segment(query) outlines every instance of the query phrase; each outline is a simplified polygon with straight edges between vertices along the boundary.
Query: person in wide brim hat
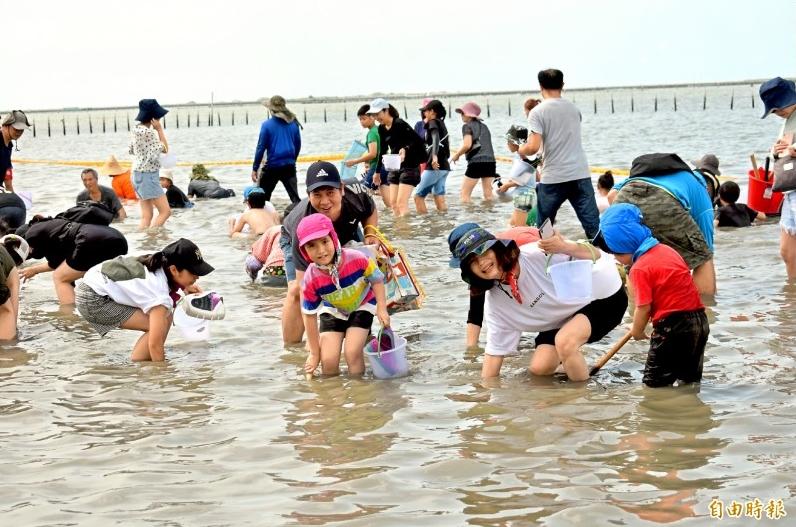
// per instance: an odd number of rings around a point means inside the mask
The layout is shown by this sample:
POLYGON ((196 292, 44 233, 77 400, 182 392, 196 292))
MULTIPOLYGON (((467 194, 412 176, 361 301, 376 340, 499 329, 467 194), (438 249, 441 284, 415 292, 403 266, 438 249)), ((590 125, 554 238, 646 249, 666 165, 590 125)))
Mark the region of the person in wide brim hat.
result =
MULTIPOLYGON (((784 79, 780 77, 776 77, 764 83, 760 86, 759 95, 764 105, 764 112, 761 118, 766 118, 769 114, 781 112, 787 108, 796 105, 796 82, 784 79)), ((780 115, 780 117, 788 117, 786 116, 780 115)))
POLYGON ((111 155, 106 161, 99 169, 99 173, 104 176, 111 176, 111 177, 119 175, 129 171, 129 169, 122 166, 114 155, 111 155))
POLYGON ((143 123, 148 122, 154 119, 158 120, 164 117, 168 112, 168 110, 161 106, 156 99, 143 99, 139 101, 139 112, 136 117, 135 120, 143 123))
POLYGON ((286 105, 286 100, 281 96, 275 95, 263 102, 263 105, 267 107, 272 114, 283 119, 287 122, 292 122, 295 118, 295 114, 288 109, 286 105))

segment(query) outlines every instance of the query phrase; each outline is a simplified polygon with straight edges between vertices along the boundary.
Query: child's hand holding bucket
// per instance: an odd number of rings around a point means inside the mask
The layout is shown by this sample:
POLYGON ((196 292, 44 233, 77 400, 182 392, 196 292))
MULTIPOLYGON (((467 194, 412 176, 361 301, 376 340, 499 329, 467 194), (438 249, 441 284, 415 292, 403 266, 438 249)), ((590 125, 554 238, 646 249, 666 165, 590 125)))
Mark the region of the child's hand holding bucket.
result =
POLYGON ((387 311, 386 307, 378 307, 376 315, 381 324, 385 328, 390 327, 390 317, 387 311))

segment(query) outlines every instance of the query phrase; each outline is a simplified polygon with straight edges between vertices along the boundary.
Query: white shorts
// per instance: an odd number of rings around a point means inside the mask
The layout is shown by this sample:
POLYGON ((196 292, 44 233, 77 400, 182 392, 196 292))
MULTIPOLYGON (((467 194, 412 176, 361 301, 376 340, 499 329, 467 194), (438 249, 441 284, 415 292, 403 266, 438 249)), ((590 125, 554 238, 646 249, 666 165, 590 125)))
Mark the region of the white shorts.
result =
POLYGON ((786 232, 792 236, 796 236, 796 191, 785 192, 782 204, 780 223, 780 227, 786 232))

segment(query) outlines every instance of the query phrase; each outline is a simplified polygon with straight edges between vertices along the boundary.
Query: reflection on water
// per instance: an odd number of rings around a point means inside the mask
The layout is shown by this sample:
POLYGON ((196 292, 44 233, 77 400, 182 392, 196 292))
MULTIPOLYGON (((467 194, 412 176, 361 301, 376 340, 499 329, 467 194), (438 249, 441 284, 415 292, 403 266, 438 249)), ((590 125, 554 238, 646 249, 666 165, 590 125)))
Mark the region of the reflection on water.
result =
MULTIPOLYGON (((560 377, 537 379, 527 375, 533 335, 524 337, 519 356, 506 360, 504 377, 486 385, 479 378, 482 349, 463 345, 468 293, 457 272, 448 267, 447 233, 458 223, 474 220, 495 231, 505 227, 512 206, 506 202, 458 204, 463 165, 448 176, 449 213, 394 220, 382 212, 383 231, 405 248, 429 295, 423 310, 394 315, 395 330, 409 340, 410 377, 392 381, 341 378, 304 379, 304 346, 282 347, 280 325, 283 291, 252 284, 242 270, 247 244, 226 237, 226 217, 241 210, 240 198, 198 201, 193 209, 175 211, 163 231, 137 232, 138 206, 129 204, 130 221, 113 225, 127 236, 132 255, 156 251, 180 235, 195 240, 216 270, 199 283, 224 295, 227 319, 211 323, 212 339, 206 343, 186 343, 175 330, 169 336, 166 365, 131 364, 128 356, 138 333, 117 330, 102 339, 74 313, 58 312, 50 276, 40 276, 23 287, 19 342, 0 346, 0 511, 4 525, 108 524, 199 525, 653 525, 715 525, 707 515, 710 500, 783 499, 788 513, 796 514, 793 443, 796 428, 794 359, 796 288, 787 284, 779 257, 776 219, 748 229, 722 230, 716 233, 718 292, 708 311, 711 324, 702 387, 652 390, 640 386, 648 343, 630 342, 589 382, 577 386, 560 377)), ((634 156, 659 147, 691 159, 713 149, 727 175, 743 174, 749 148, 765 149, 777 132, 777 122, 759 119, 758 110, 583 115, 587 154, 593 165, 626 166, 634 156)), ((244 158, 254 149, 258 123, 249 126, 168 130, 169 140, 181 161, 244 158)), ((34 190, 34 211, 53 214, 69 206, 80 189, 79 169, 20 164, 15 175, 17 186, 34 190)), ((95 134, 64 138, 22 138, 25 157, 101 159, 112 153, 125 157, 127 134, 95 134)), ((307 152, 338 151, 362 134, 358 123, 309 123, 303 131, 307 152)), ((247 167, 211 168, 223 185, 240 190, 250 181, 247 167)), ((572 237, 582 235, 569 205, 561 211, 559 229, 572 237)), ((592 362, 623 334, 619 327, 604 341, 583 350, 592 362)), ((513 120, 495 113, 488 123, 497 139, 513 120)), ((187 187, 188 168, 175 171, 177 186, 187 187)), ((279 211, 288 201, 281 185, 274 196, 279 211)), ((496 139, 497 153, 506 155, 505 145, 496 139)))

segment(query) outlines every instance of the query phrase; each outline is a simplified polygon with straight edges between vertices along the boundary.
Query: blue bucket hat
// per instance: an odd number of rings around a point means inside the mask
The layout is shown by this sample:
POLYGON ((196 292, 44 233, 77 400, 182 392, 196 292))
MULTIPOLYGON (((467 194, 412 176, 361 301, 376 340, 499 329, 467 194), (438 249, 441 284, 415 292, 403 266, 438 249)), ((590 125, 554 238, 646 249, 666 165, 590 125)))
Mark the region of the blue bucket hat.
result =
POLYGON ((643 216, 640 209, 635 205, 627 203, 611 205, 603 214, 600 219, 600 232, 598 236, 602 236, 603 246, 610 252, 616 254, 633 254, 632 261, 636 261, 640 256, 659 243, 657 239, 652 236, 652 232, 643 222, 643 216))
POLYGON ((784 79, 780 77, 776 77, 760 85, 759 93, 760 97, 764 104, 764 112, 761 118, 764 118, 774 111, 796 104, 796 84, 792 81, 784 79))
POLYGON ((249 197, 252 193, 266 193, 260 186, 256 185, 249 185, 244 188, 243 193, 243 202, 247 201, 249 197))
POLYGON ((510 240, 499 240, 492 234, 475 223, 465 223, 455 228, 449 235, 448 240, 449 248, 452 254, 449 264, 452 268, 459 268, 465 271, 462 267, 464 261, 471 255, 481 255, 494 246, 496 242, 500 242, 507 246, 513 242, 510 240))

